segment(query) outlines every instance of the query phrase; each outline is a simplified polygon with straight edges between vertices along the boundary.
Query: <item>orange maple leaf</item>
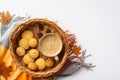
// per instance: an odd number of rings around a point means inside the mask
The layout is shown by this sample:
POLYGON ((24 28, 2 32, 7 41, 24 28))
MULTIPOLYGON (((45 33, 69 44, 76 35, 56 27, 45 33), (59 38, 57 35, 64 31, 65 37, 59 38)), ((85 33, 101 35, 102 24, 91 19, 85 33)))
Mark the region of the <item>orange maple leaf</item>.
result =
POLYGON ((5 78, 7 78, 10 74, 10 73, 12 70, 12 66, 6 67, 6 66, 5 62, 0 62, 0 75, 1 75, 5 78))
POLYGON ((6 13, 2 12, 0 12, 0 22, 4 25, 8 23, 12 18, 11 14, 10 14, 8 10, 6 13))
POLYGON ((75 55, 79 55, 81 52, 80 53, 81 47, 79 46, 74 46, 72 47, 72 51, 75 55))

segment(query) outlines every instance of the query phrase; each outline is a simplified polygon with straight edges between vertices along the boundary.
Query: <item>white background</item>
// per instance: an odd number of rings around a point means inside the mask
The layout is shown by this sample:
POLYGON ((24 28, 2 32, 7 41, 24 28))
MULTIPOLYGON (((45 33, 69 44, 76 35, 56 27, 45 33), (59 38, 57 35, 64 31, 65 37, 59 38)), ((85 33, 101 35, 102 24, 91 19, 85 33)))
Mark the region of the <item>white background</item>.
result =
POLYGON ((90 57, 85 61, 94 63, 98 67, 94 68, 94 71, 88 71, 84 69, 84 68, 75 73, 75 74, 68 77, 61 78, 58 80, 120 80, 120 32, 120 0, 0 0, 0 11, 5 11, 9 10, 12 14, 16 14, 18 15, 25 16, 26 12, 27 12, 33 17, 48 18, 51 20, 57 20, 59 25, 64 29, 68 29, 72 32, 76 34, 79 43, 82 45, 83 49, 87 49, 87 53, 93 54, 92 55, 92 57, 90 57))

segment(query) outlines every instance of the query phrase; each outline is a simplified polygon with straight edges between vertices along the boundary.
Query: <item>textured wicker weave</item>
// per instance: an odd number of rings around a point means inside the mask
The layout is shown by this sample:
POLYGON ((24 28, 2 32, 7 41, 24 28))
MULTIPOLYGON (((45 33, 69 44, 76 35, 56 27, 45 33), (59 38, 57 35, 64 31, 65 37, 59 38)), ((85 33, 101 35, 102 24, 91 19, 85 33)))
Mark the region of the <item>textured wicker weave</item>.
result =
POLYGON ((53 75, 60 70, 63 66, 67 58, 69 49, 68 46, 68 44, 63 30, 57 25, 53 22, 45 19, 34 18, 36 19, 31 19, 22 23, 16 27, 16 28, 12 33, 10 39, 10 45, 9 45, 11 53, 12 56, 14 61, 16 64, 21 70, 26 72, 31 75, 35 77, 45 77, 53 75), (34 37, 38 39, 44 34, 49 33, 53 33, 58 34, 61 38, 63 42, 63 48, 61 52, 58 56, 59 56, 60 61, 56 66, 51 69, 50 69, 43 71, 32 71, 23 63, 22 58, 23 57, 19 57, 16 53, 16 49, 18 46, 18 41, 19 41, 21 37, 21 33, 25 30, 27 29, 33 31, 34 35, 34 37), (40 25, 47 25, 51 27, 47 27, 47 28, 40 25))

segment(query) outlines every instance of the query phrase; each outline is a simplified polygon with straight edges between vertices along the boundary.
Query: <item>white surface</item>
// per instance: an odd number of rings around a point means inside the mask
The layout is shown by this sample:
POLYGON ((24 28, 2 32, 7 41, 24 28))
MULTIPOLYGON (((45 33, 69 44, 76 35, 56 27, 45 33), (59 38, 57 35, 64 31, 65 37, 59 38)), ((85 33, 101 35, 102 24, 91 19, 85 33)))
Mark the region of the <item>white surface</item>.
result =
POLYGON ((58 20, 58 24, 64 29, 69 29, 70 31, 75 33, 79 42, 83 47, 87 49, 87 53, 93 54, 91 55, 93 56, 89 58, 85 61, 87 62, 91 62, 95 64, 98 67, 94 68, 94 71, 88 71, 84 69, 82 69, 73 75, 68 77, 61 78, 60 80, 71 80, 69 79, 76 80, 120 80, 120 41, 120 0, 30 0, 0 0, 0 11, 4 11, 8 10, 12 13, 15 14, 23 15, 23 17, 27 11, 33 17, 41 17, 45 18, 46 17, 52 20, 58 20))

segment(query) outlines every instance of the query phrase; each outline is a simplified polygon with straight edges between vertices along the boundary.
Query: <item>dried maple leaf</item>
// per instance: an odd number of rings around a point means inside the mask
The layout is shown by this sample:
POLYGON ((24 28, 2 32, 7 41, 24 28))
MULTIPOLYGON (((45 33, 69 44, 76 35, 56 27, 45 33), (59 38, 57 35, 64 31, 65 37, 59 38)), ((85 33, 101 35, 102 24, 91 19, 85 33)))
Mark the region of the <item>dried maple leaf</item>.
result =
POLYGON ((4 12, 1 18, 2 20, 2 24, 5 25, 7 23, 7 19, 5 15, 4 16, 4 12))
POLYGON ((4 25, 9 22, 12 18, 12 17, 9 12, 8 10, 6 13, 6 15, 4 12, 0 12, 0 22, 4 25))
POLYGON ((0 18, 3 14, 2 11, 1 13, 0 11, 0 18))
POLYGON ((10 73, 12 70, 12 66, 6 67, 6 66, 5 62, 0 62, 0 75, 1 75, 5 78, 7 78, 10 74, 10 73))
POLYGON ((0 12, 0 22, 2 22, 2 18, 1 18, 3 14, 4 13, 0 12))
POLYGON ((0 12, 0 22, 2 22, 2 18, 3 14, 4 13, 0 12))
POLYGON ((12 18, 12 17, 9 12, 9 11, 6 12, 6 17, 8 23, 12 18))
POLYGON ((4 73, 5 62, 4 64, 4 62, 0 62, 0 76, 3 72, 4 73))
POLYGON ((75 34, 69 34, 68 31, 65 31, 65 35, 67 36, 67 40, 69 45, 70 50, 70 54, 73 53, 76 55, 79 55, 81 52, 80 53, 81 47, 76 45, 77 41, 76 40, 75 34))
POLYGON ((72 51, 75 55, 79 55, 81 52, 80 53, 81 47, 79 46, 74 46, 72 47, 72 51))
POLYGON ((0 17, 0 22, 2 22, 2 19, 0 17))

